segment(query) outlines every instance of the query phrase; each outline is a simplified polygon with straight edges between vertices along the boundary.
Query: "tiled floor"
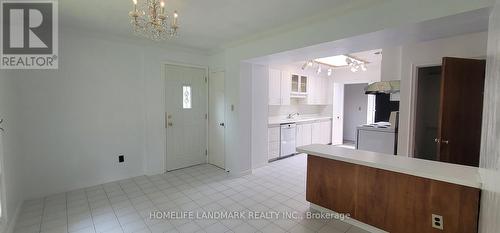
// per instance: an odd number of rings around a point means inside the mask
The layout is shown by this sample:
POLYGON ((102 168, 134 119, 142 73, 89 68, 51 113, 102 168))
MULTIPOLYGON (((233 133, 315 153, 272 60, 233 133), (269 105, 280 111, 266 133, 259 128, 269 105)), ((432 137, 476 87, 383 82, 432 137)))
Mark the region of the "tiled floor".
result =
POLYGON ((303 216, 309 206, 305 199, 305 180, 306 158, 303 154, 272 163, 268 166, 257 170, 251 175, 235 179, 229 179, 224 171, 210 165, 202 165, 154 176, 143 176, 82 189, 25 202, 15 228, 15 233, 65 233, 69 232, 82 233, 104 232, 108 233, 157 232, 267 232, 283 232, 360 233, 364 231, 337 220, 325 220, 293 218, 289 219, 227 219, 223 220, 203 219, 150 219, 150 212, 156 210, 181 212, 186 211, 247 211, 260 211, 296 212, 303 216))

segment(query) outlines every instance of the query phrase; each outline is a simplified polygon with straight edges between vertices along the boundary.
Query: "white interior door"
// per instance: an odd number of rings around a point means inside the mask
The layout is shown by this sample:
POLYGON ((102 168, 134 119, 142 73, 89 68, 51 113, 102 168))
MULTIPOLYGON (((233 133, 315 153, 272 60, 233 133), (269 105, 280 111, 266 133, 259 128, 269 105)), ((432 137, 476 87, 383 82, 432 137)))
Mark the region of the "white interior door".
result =
POLYGON ((338 145, 343 144, 343 122, 344 100, 344 84, 338 83, 334 83, 333 86, 333 109, 332 132, 332 145, 338 145))
POLYGON ((225 73, 224 72, 215 72, 211 74, 209 81, 209 148, 208 153, 209 163, 221 168, 225 168, 225 150, 224 148, 225 142, 225 73))
POLYGON ((207 146, 207 123, 206 119, 207 109, 207 90, 205 78, 205 69, 173 65, 166 65, 165 70, 165 87, 166 93, 165 97, 166 109, 165 116, 167 148, 166 149, 166 165, 167 171, 178 169, 207 162, 206 154, 207 146))

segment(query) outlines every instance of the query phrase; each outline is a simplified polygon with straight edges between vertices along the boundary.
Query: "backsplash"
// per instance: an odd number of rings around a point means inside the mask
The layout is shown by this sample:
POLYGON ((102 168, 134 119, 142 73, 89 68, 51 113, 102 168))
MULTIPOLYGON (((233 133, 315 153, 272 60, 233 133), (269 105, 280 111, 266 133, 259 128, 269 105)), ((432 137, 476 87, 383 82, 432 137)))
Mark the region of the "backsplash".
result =
POLYGON ((331 113, 332 105, 304 105, 292 104, 292 105, 270 106, 269 107, 269 113, 268 111, 269 117, 271 117, 282 116, 297 112, 301 114, 302 115, 331 115, 331 113))

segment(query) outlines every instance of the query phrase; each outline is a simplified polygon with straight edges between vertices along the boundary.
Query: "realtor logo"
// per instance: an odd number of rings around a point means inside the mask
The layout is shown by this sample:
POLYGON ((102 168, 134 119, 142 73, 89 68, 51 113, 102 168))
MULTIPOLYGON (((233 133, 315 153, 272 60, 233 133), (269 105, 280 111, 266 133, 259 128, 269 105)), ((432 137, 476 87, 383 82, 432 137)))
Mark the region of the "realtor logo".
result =
POLYGON ((5 0, 1 2, 1 36, 0 69, 58 69, 58 31, 57 2, 53 1, 9 1, 5 0))

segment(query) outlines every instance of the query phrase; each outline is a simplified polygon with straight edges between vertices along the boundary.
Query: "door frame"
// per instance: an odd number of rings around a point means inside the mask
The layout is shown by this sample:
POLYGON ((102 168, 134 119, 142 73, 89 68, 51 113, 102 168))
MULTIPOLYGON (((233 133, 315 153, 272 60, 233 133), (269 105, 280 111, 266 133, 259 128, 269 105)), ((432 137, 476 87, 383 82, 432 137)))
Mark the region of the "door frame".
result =
MULTIPOLYGON (((410 101, 408 128, 408 136, 406 156, 410 157, 414 157, 415 142, 416 120, 417 102, 418 80, 418 72, 420 68, 425 68, 438 66, 442 66, 442 61, 431 61, 433 62, 419 63, 414 63, 410 66, 412 66, 410 78, 410 91, 409 95, 410 101)), ((399 131, 399 135, 403 135, 400 133, 399 131)))
MULTIPOLYGON (((208 117, 209 112, 209 104, 208 100, 209 92, 208 84, 209 78, 209 70, 208 66, 205 66, 185 63, 181 63, 173 61, 163 61, 161 64, 161 75, 163 87, 162 90, 162 108, 163 130, 164 140, 163 140, 165 152, 164 159, 164 173, 167 172, 167 141, 166 114, 165 116, 166 110, 166 91, 165 86, 166 78, 166 66, 169 65, 185 67, 190 68, 195 68, 204 70, 206 83, 205 87, 206 91, 206 107, 207 105, 206 113, 208 117)), ((208 136, 209 135, 208 130, 209 125, 208 124, 208 118, 205 120, 206 138, 205 136, 206 145, 206 150, 208 154, 208 136)), ((207 155, 205 159, 205 163, 208 163, 208 155, 207 155)))
MULTIPOLYGON (((207 104, 208 110, 208 114, 207 127, 207 152, 208 150, 207 159, 207 163, 209 163, 210 153, 208 149, 209 145, 209 141, 208 137, 210 136, 210 128, 208 124, 209 124, 210 114, 210 92, 211 78, 213 73, 224 73, 224 121, 225 125, 227 123, 226 118, 227 105, 226 92, 226 71, 223 69, 215 69, 209 71, 208 78, 207 86, 208 90, 207 92, 208 98, 207 97, 208 106, 207 104)), ((230 171, 227 169, 226 148, 226 126, 224 126, 224 141, 223 139, 224 145, 223 144, 224 152, 224 168, 220 168, 227 172, 230 171)), ((214 166, 219 167, 213 164, 212 165, 214 166)))

